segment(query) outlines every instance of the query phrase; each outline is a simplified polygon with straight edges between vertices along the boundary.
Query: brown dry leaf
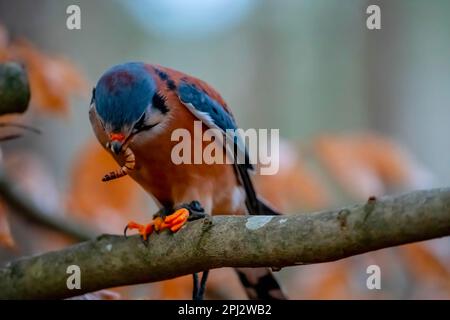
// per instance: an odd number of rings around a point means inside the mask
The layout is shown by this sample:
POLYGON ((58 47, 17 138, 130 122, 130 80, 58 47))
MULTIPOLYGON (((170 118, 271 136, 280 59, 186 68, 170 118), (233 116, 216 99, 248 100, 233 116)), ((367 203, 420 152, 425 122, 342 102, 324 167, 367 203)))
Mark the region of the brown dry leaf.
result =
POLYGON ((380 195, 384 193, 384 187, 380 178, 371 166, 360 159, 356 151, 355 140, 357 138, 349 137, 323 136, 317 139, 314 143, 315 150, 318 157, 324 165, 340 184, 343 187, 351 194, 359 198, 365 198, 371 195, 380 195))
POLYGON ((238 277, 236 272, 231 268, 222 268, 218 269, 210 270, 210 276, 208 280, 206 292, 206 296, 212 299, 229 299, 244 300, 248 298, 243 286, 240 281, 238 277))
POLYGON ((69 98, 73 95, 82 95, 87 96, 88 92, 87 82, 84 77, 71 62, 64 58, 60 57, 51 57, 42 53, 29 42, 23 39, 9 43, 6 29, 0 25, 0 62, 8 60, 17 61, 24 64, 28 72, 32 95, 31 105, 37 106, 40 110, 62 115, 67 114, 69 106, 69 98))
POLYGON ((450 295, 450 267, 448 266, 442 261, 423 243, 416 243, 403 246, 401 252, 407 263, 406 264, 415 277, 422 280, 433 279, 439 282, 441 285, 446 287, 450 295))
POLYGON ((409 185, 413 174, 410 169, 410 165, 411 159, 401 147, 389 139, 373 135, 363 135, 354 142, 354 150, 357 157, 372 167, 381 178, 384 184, 389 185, 397 185, 404 186, 409 185))
POLYGON ((334 299, 337 297, 340 299, 346 299, 350 298, 350 294, 348 286, 349 277, 348 273, 348 269, 345 263, 336 263, 332 268, 328 268, 328 272, 324 273, 320 280, 316 284, 314 288, 308 294, 307 299, 334 299))
POLYGON ((1 25, 0 26, 0 62, 4 61, 6 60, 8 55, 7 51, 8 41, 8 35, 5 28, 1 25))
POLYGON ((12 46, 13 55, 20 60, 24 62, 29 73, 32 96, 31 105, 35 104, 43 110, 63 114, 68 112, 70 96, 74 94, 86 94, 87 86, 85 79, 75 67, 68 60, 63 58, 49 57, 39 52, 32 44, 25 40, 21 40, 14 43, 12 46))
MULTIPOLYGON (((205 295, 206 299, 247 299, 247 296, 236 274, 232 268, 221 268, 217 269, 211 270, 208 279, 205 295)), ((192 275, 188 275, 157 283, 159 295, 153 298, 171 300, 175 299, 179 300, 184 299, 191 299, 192 297, 193 284, 192 275)))
MULTIPOLYGON (((7 216, 7 209, 5 205, 0 201, 0 246, 4 247, 8 249, 12 249, 15 248, 15 243, 14 239, 11 234, 9 222, 7 216)), ((3 153, 1 148, 0 151, 0 162, 3 162, 3 153)), ((2 30, 0 25, 0 51, 1 49, 1 34, 2 30)))
MULTIPOLYGON (((107 173, 118 168, 118 165, 109 153, 103 149, 99 143, 93 139, 82 146, 74 161, 72 169, 69 190, 67 197, 67 211, 74 215, 79 219, 88 223, 92 228, 96 228, 100 232, 104 232, 116 234, 122 233, 124 227, 129 220, 133 220, 144 223, 150 220, 152 214, 156 212, 156 205, 152 208, 145 200, 151 201, 149 196, 142 190, 140 186, 129 177, 124 177, 120 179, 106 183, 101 181, 102 177, 107 173)), ((171 290, 171 285, 163 282, 146 286, 145 290, 140 286, 127 286, 113 290, 120 292, 122 298, 135 297, 143 297, 162 298, 166 295, 174 299, 183 296, 187 291, 171 290), (160 297, 161 292, 165 293, 160 297)), ((180 284, 192 291, 192 282, 188 281, 190 285, 180 284)), ((189 300, 190 294, 183 297, 189 300)), ((172 280, 176 282, 181 280, 172 280)))
POLYGON ((158 283, 160 296, 159 294, 158 299, 179 300, 190 299, 192 296, 192 288, 193 284, 192 275, 184 276, 168 280, 158 283))
POLYGON ((4 206, 1 202, 0 204, 0 245, 4 247, 9 249, 13 249, 15 247, 15 243, 11 233, 10 230, 9 224, 4 206))
MULTIPOLYGON (((30 151, 20 150, 12 150, 11 152, 5 153, 3 162, 4 168, 11 180, 15 182, 18 188, 38 207, 49 214, 64 215, 61 209, 59 193, 51 172, 43 160, 38 156, 30 151)), ((70 242, 65 236, 47 229, 33 223, 29 223, 26 219, 14 220, 18 222, 16 226, 16 239, 17 246, 21 251, 25 248, 21 245, 26 243, 25 250, 29 249, 33 252, 40 252, 60 248, 70 242)), ((0 208, 0 215, 6 212, 9 214, 9 208, 4 206, 0 208)))
POLYGON ((312 210, 325 207, 329 202, 330 198, 325 187, 306 165, 306 163, 299 156, 299 152, 293 144, 284 140, 280 142, 280 158, 279 169, 277 173, 273 175, 254 175, 255 186, 258 192, 277 209, 283 212, 291 210, 298 210, 299 208, 312 210))
MULTIPOLYGON (((205 295, 205 299, 247 299, 247 296, 239 280, 237 275, 232 268, 222 268, 218 269, 210 270, 205 295)), ((155 299, 178 300, 188 300, 192 298, 193 283, 192 274, 180 277, 151 284, 151 292, 140 294, 145 299, 155 299)))
POLYGON ((68 211, 89 222, 90 226, 97 227, 102 231, 115 233, 121 232, 129 219, 149 219, 151 213, 156 212, 156 208, 152 211, 143 204, 143 192, 138 184, 127 176, 117 180, 106 183, 101 181, 102 177, 107 173, 117 169, 118 165, 112 157, 101 147, 97 141, 92 140, 82 147, 80 152, 75 161, 72 171, 72 176, 70 190, 68 197, 68 211), (142 215, 146 210, 149 215, 142 215))
POLYGON ((287 296, 291 299, 348 299, 352 298, 352 292, 349 284, 350 282, 350 277, 348 265, 347 261, 340 261, 338 262, 313 265, 290 269, 287 275, 288 279, 285 283, 284 288, 287 292, 287 296))
POLYGON ((8 173, 9 177, 15 181, 22 191, 27 193, 28 197, 32 200, 34 204, 44 211, 50 213, 64 216, 64 214, 61 210, 60 194, 51 171, 48 167, 46 162, 38 155, 26 150, 14 150, 16 151, 5 154, 5 169, 8 173))
POLYGON ((414 188, 428 186, 432 176, 412 158, 413 157, 397 144, 389 139, 373 134, 356 135, 348 136, 322 136, 315 140, 313 144, 316 153, 319 159, 345 190, 352 195, 363 199, 373 195, 383 195, 388 188, 414 188))

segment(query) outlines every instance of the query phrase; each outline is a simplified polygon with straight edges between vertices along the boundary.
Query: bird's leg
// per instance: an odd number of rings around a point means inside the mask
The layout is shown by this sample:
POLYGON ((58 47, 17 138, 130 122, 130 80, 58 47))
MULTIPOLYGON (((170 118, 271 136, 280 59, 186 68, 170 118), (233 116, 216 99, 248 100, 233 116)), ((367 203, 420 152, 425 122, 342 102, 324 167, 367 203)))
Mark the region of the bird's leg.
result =
POLYGON ((154 219, 155 223, 155 230, 158 231, 165 229, 169 229, 173 232, 176 232, 183 227, 186 222, 204 218, 206 215, 202 207, 199 202, 194 200, 194 201, 180 206, 175 208, 175 212, 171 214, 161 217, 161 215, 154 219))
POLYGON ((203 272, 202 277, 200 283, 199 282, 198 273, 194 273, 193 276, 193 283, 194 281, 193 288, 193 300, 203 300, 204 298, 204 294, 206 286, 207 279, 209 274, 209 270, 207 270, 203 272))
POLYGON ((187 204, 181 206, 184 207, 188 209, 190 214, 188 218, 188 221, 192 221, 204 218, 206 217, 206 214, 204 209, 198 201, 194 200, 187 204))
POLYGON ((165 229, 169 229, 174 233, 181 229, 187 221, 191 221, 206 217, 203 209, 198 201, 193 201, 190 203, 179 206, 172 214, 166 215, 167 210, 163 208, 159 212, 155 214, 153 219, 150 223, 145 225, 130 221, 125 228, 124 233, 125 238, 127 230, 137 229, 139 233, 144 241, 146 241, 149 235, 154 231, 160 232, 165 229))
POLYGON ((199 289, 199 284, 198 273, 194 273, 192 274, 193 278, 193 289, 192 298, 193 300, 197 300, 198 293, 199 289))

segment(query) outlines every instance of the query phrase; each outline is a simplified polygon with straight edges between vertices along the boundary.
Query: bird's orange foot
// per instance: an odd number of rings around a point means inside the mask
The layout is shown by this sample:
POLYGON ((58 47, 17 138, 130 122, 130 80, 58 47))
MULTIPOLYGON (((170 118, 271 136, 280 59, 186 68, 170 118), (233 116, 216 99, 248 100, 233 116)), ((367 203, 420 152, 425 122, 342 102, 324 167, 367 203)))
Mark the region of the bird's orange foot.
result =
POLYGON ((187 221, 192 221, 198 219, 204 218, 206 216, 203 209, 198 201, 192 201, 191 203, 183 205, 173 213, 169 215, 161 217, 162 213, 157 213, 151 223, 145 225, 130 221, 125 228, 124 232, 124 236, 127 237, 127 231, 136 229, 141 236, 142 240, 147 241, 149 235, 154 231, 158 232, 165 229, 169 229, 174 233, 181 229, 187 221))
POLYGON ((154 231, 160 232, 165 229, 169 229, 173 232, 177 232, 188 220, 190 214, 188 209, 184 208, 180 208, 173 213, 163 218, 159 216, 155 217, 149 224, 140 224, 133 221, 130 221, 125 228, 124 232, 124 236, 127 237, 127 230, 137 230, 139 234, 144 241, 147 241, 149 235, 154 231))
POLYGON ((153 221, 159 221, 155 225, 155 229, 158 231, 165 229, 169 229, 173 232, 177 232, 188 220, 190 213, 188 209, 184 208, 180 208, 173 213, 163 218, 158 217, 153 221))
POLYGON ((137 223, 133 221, 130 221, 126 226, 124 230, 124 235, 126 239, 127 235, 127 231, 130 230, 136 229, 140 235, 143 240, 145 241, 147 240, 149 235, 153 232, 154 228, 154 222, 152 221, 151 223, 147 224, 146 225, 137 223))

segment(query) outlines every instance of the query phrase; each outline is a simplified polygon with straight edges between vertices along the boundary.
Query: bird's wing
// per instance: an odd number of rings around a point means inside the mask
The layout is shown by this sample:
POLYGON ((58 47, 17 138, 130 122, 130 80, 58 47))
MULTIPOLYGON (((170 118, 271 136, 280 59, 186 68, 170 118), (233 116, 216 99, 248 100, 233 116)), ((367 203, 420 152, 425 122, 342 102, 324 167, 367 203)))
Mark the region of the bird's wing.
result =
MULTIPOLYGON (((197 78, 185 74, 178 71, 160 66, 152 66, 153 69, 158 77, 167 83, 173 80, 176 84, 169 86, 175 89, 176 95, 180 101, 195 117, 203 122, 207 127, 219 129, 226 135, 228 129, 237 129, 236 123, 230 110, 218 92, 205 82, 197 78)), ((249 170, 253 170, 253 166, 249 161, 248 151, 246 148, 242 138, 234 133, 233 137, 229 137, 227 141, 234 141, 231 151, 228 147, 226 152, 231 152, 235 160, 234 167, 237 176, 244 188, 246 193, 246 206, 250 214, 279 214, 258 198, 254 188, 249 174, 249 170), (235 159, 245 159, 245 164, 237 163, 235 159)))
MULTIPOLYGON (((227 129, 237 129, 236 124, 230 112, 221 104, 216 100, 212 98, 204 88, 200 88, 195 84, 185 81, 181 81, 178 85, 178 96, 180 100, 193 114, 210 128, 218 128, 228 137, 227 129)), ((254 169, 249 162, 248 154, 244 144, 240 136, 236 135, 228 138, 234 140, 233 150, 228 152, 232 152, 235 160, 234 166, 236 173, 244 188, 246 193, 246 205, 250 214, 271 214, 276 212, 272 210, 268 212, 269 207, 264 205, 258 198, 249 174, 249 169, 254 169), (245 164, 235 162, 239 156, 244 156, 245 164)))
POLYGON ((237 126, 232 115, 226 107, 210 96, 206 90, 193 83, 191 83, 185 80, 181 80, 178 85, 177 90, 177 95, 183 105, 208 127, 210 128, 219 129, 225 135, 228 140, 233 142, 232 146, 225 146, 232 157, 236 157, 235 161, 238 159, 245 160, 244 164, 247 169, 253 169, 252 165, 249 162, 248 152, 242 139, 236 130, 237 126))
MULTIPOLYGON (((226 135, 226 129, 236 129, 237 125, 230 111, 222 97, 211 87, 206 83, 196 78, 189 76, 177 71, 159 66, 153 66, 158 77, 166 82, 166 86, 175 89, 176 95, 182 104, 197 118, 210 128, 218 128, 226 135)), ((269 268, 261 269, 255 274, 255 269, 250 270, 246 269, 237 270, 241 282, 245 285, 247 292, 252 293, 248 297, 260 299, 285 299, 285 297, 269 268)), ((235 161, 234 166, 238 179, 245 189, 246 197, 246 204, 249 214, 257 215, 260 214, 270 214, 277 215, 280 214, 258 198, 249 174, 250 163, 246 164, 240 164, 235 161)), ((236 161, 236 152, 243 152, 247 161, 248 158, 247 151, 241 137, 234 136, 234 142, 237 147, 237 151, 232 151, 236 161)))

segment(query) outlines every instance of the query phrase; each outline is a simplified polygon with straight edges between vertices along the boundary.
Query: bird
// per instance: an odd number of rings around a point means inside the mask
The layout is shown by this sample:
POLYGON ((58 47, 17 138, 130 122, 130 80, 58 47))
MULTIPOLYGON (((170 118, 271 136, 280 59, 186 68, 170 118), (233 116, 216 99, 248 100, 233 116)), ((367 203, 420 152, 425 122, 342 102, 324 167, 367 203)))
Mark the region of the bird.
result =
MULTIPOLYGON (((238 215, 253 214, 279 214, 255 192, 251 177, 253 166, 249 161, 247 150, 238 137, 233 139, 233 154, 236 158, 230 163, 214 163, 210 164, 176 163, 172 160, 172 150, 178 142, 171 139, 173 131, 181 128, 194 135, 194 122, 201 121, 202 130, 215 129, 226 135, 227 130, 238 128, 231 110, 219 93, 204 81, 176 70, 159 65, 140 62, 126 62, 111 67, 101 76, 93 89, 89 112, 89 118, 95 135, 100 143, 114 158, 121 167, 118 171, 105 176, 103 180, 106 181, 128 175, 133 179, 153 198, 160 209, 149 223, 145 224, 130 221, 125 228, 125 235, 128 230, 137 230, 143 240, 147 242, 149 234, 167 229, 175 233, 189 221, 209 215, 232 214, 238 215), (245 161, 237 162, 238 154, 244 154, 245 161)), ((283 291, 269 268, 235 268, 236 272, 250 299, 286 299, 283 291)), ((193 274, 193 299, 203 299, 208 273, 206 269, 200 282, 198 274, 193 274)))

